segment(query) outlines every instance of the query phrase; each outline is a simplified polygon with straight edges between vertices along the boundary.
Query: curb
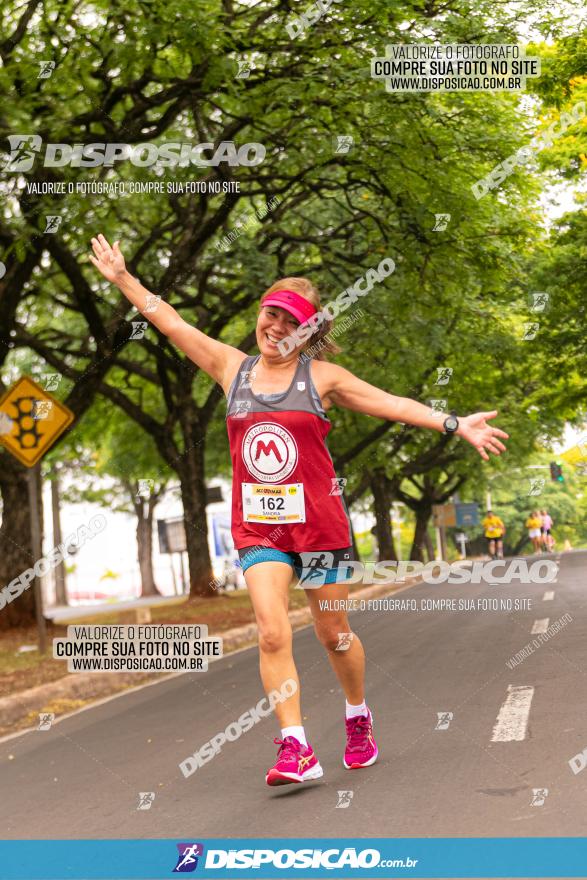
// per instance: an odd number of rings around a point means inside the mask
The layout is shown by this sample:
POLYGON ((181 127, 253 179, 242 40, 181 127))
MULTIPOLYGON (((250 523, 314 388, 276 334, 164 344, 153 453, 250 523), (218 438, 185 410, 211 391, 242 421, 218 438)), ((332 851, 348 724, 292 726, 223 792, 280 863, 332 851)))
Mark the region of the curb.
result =
MULTIPOLYGON (((54 700, 97 700, 105 696, 113 696, 132 685, 135 689, 143 683, 148 684, 186 673, 176 672, 167 675, 148 673, 124 673, 115 677, 112 673, 69 673, 55 681, 34 687, 0 699, 0 729, 6 729, 19 722, 31 712, 41 712, 47 704, 54 700), (114 689, 112 684, 123 685, 114 689)), ((222 638, 223 656, 257 641, 257 626, 255 622, 218 633, 209 634, 222 638)), ((349 599, 367 599, 400 591, 420 581, 420 577, 412 577, 397 585, 391 582, 380 585, 374 585, 349 594, 349 599)), ((310 607, 290 611, 288 616, 294 630, 312 623, 313 619, 310 607)), ((11 733, 8 728, 2 736, 11 733)))

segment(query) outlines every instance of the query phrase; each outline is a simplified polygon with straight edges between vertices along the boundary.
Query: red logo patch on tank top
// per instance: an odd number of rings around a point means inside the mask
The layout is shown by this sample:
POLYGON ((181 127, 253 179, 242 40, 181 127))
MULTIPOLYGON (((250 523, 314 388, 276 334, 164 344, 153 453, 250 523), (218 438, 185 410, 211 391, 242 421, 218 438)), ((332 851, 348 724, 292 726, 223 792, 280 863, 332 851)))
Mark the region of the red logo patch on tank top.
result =
POLYGON ((293 437, 288 430, 277 424, 273 423, 263 422, 250 427, 244 435, 242 445, 242 457, 249 472, 258 480, 262 482, 280 482, 287 478, 296 467, 298 460, 298 453, 297 446, 293 437))

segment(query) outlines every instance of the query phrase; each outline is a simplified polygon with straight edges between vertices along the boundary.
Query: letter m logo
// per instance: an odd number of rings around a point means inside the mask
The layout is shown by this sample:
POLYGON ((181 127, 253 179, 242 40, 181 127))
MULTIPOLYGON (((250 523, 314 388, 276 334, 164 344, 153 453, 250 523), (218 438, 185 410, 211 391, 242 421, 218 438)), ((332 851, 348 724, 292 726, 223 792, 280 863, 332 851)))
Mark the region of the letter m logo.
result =
POLYGON ((282 458, 279 452, 276 444, 274 440, 270 440, 267 444, 262 440, 258 440, 256 444, 256 448, 253 460, 257 462, 262 452, 267 456, 272 453, 280 464, 282 463, 282 458))

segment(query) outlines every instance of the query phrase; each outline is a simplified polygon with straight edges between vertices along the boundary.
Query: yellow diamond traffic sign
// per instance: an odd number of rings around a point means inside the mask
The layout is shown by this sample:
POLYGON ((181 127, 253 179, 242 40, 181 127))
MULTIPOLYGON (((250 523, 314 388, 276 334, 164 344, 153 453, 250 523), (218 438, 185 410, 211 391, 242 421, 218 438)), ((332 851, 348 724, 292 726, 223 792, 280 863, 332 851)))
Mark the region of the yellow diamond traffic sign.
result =
POLYGON ((74 419, 74 413, 29 377, 24 375, 0 400, 0 442, 18 459, 27 467, 33 467, 46 453, 58 437, 74 419))

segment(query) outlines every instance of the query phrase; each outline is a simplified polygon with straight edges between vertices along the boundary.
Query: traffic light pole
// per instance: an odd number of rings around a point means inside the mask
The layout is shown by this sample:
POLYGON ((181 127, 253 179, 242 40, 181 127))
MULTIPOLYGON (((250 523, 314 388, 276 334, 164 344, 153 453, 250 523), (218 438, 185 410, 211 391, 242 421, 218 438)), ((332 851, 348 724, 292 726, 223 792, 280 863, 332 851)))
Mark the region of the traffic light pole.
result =
MULTIPOLYGON (((29 468, 27 476, 28 480, 30 515, 33 562, 33 566, 42 556, 41 527, 39 505, 39 493, 38 489, 41 473, 41 464, 37 464, 29 468)), ((34 577, 34 595, 39 644, 39 651, 41 655, 46 653, 47 645, 47 638, 46 623, 43 613, 43 602, 40 577, 34 577)))

